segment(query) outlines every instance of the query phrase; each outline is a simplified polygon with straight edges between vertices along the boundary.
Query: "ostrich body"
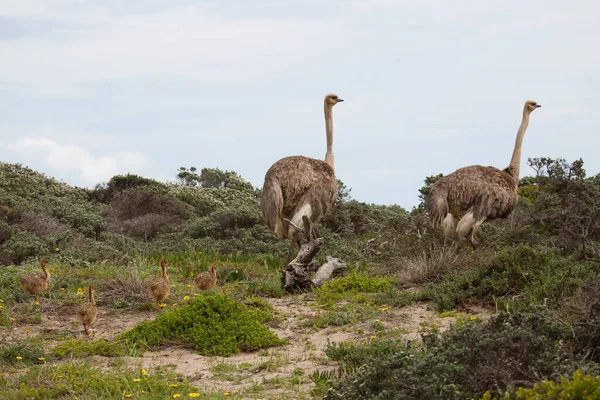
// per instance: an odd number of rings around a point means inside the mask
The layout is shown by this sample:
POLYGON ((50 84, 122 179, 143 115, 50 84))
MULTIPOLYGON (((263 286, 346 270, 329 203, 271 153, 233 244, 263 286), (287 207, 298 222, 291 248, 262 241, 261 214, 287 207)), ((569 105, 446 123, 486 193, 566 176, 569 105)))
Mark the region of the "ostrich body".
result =
POLYGON ((435 182, 425 200, 425 206, 433 227, 442 226, 445 237, 453 237, 457 235, 463 241, 469 240, 474 247, 477 243, 476 238, 476 232, 478 228, 484 221, 499 218, 505 218, 512 212, 518 201, 517 191, 519 179, 522 141, 529 122, 529 118, 532 111, 542 106, 533 101, 527 101, 524 106, 522 122, 519 128, 511 161, 508 167, 503 170, 494 167, 477 165, 461 168, 435 182))
POLYGON ((40 265, 43 272, 42 274, 36 273, 28 274, 20 278, 20 286, 22 290, 33 296, 38 294, 47 289, 48 285, 48 281, 50 277, 50 274, 47 268, 48 260, 45 258, 41 258, 40 265))
POLYGON ((82 304, 78 310, 77 315, 78 319, 82 322, 85 332, 88 336, 90 334, 89 327, 95 322, 97 314, 97 308, 96 303, 94 297, 94 287, 91 285, 89 285, 88 290, 89 302, 85 304, 82 304))
POLYGON ((197 275, 194 280, 195 285, 201 290, 210 290, 216 285, 217 277, 216 271, 216 267, 214 265, 210 267, 210 272, 202 272, 197 275))
POLYGON ((162 271, 162 277, 152 281, 148 285, 148 295, 156 301, 158 307, 162 302, 170 293, 170 288, 169 279, 167 274, 166 267, 168 263, 166 259, 162 259, 160 264, 162 271))
POLYGON ((332 109, 335 104, 344 101, 333 94, 327 94, 324 100, 324 110, 326 125, 327 149, 324 161, 302 156, 291 156, 280 159, 270 167, 266 174, 261 197, 261 208, 264 219, 268 226, 277 236, 281 240, 291 240, 287 263, 291 261, 295 245, 297 241, 295 224, 299 228, 303 227, 302 215, 308 216, 312 222, 319 221, 332 207, 337 196, 338 188, 334 169, 332 109))

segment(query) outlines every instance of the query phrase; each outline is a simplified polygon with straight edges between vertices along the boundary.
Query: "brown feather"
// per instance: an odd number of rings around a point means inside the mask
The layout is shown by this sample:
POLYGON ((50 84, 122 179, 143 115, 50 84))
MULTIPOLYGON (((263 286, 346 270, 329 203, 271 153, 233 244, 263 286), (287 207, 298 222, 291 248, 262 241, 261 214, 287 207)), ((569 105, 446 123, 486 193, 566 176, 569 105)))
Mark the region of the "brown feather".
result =
POLYGON ((168 263, 165 259, 161 260, 162 277, 149 282, 147 291, 149 296, 155 300, 158 305, 168 297, 170 293, 170 286, 166 269, 168 263))
MULTIPOLYGON (((292 252, 295 242, 295 229, 290 229, 290 223, 295 215, 305 207, 310 206, 310 218, 312 222, 317 222, 331 209, 336 199, 338 190, 334 167, 332 107, 339 102, 344 101, 333 94, 327 94, 324 100, 324 108, 326 127, 327 149, 325 161, 315 159, 302 156, 292 156, 281 159, 272 165, 266 173, 261 199, 261 209, 264 220, 268 226, 277 236, 281 240, 291 239, 291 245, 288 257, 288 263, 291 259, 292 252)), ((297 217, 297 221, 301 226, 301 222, 297 217)))
POLYGON ((88 288, 89 302, 81 305, 78 310, 77 315, 78 319, 82 322, 86 333, 89 334, 89 329, 91 325, 95 322, 97 315, 97 308, 93 294, 94 288, 91 284, 88 288))
POLYGON ((213 288, 216 284, 217 278, 216 267, 211 265, 211 272, 202 272, 197 275, 194 280, 195 285, 201 290, 209 290, 213 288))
POLYGON ((434 227, 442 225, 449 213, 459 220, 457 227, 450 223, 444 229, 446 236, 455 229, 461 239, 465 239, 471 229, 471 244, 475 244, 475 234, 478 226, 484 221, 499 218, 506 218, 516 206, 518 199, 517 193, 522 142, 529 120, 530 112, 541 106, 533 101, 527 101, 524 106, 521 124, 518 130, 512 157, 509 165, 504 171, 494 167, 477 165, 461 168, 435 182, 425 200, 425 206, 431 222, 434 227), (462 219, 468 213, 473 214, 462 219))
POLYGON ((48 262, 47 258, 43 258, 40 263, 43 272, 42 274, 36 273, 28 274, 20 278, 20 288, 31 295, 36 295, 47 289, 50 276, 49 272, 46 266, 48 262))

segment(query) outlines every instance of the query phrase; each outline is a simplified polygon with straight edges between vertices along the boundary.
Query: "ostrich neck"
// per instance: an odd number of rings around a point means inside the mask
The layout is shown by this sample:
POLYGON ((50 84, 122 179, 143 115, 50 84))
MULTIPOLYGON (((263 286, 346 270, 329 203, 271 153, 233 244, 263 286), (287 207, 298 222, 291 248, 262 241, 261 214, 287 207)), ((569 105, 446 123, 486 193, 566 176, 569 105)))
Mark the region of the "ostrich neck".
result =
POLYGON ((326 125, 327 150, 325 158, 325 162, 334 170, 334 165, 333 142, 333 131, 332 110, 332 106, 326 104, 324 108, 326 125))
POLYGON ((46 282, 47 281, 48 281, 50 277, 49 271, 48 270, 46 266, 47 265, 42 265, 42 269, 45 275, 46 282))
POLYGON ((523 118, 516 137, 515 145, 510 163, 507 169, 510 174, 513 178, 516 184, 518 184, 520 172, 520 165, 522 144, 523 138, 528 125, 529 119, 529 114, 526 110, 523 113, 523 118))
POLYGON ((168 282, 169 282, 168 276, 166 271, 166 267, 163 267, 162 270, 163 274, 163 278, 168 282))
POLYGON ((90 290, 89 293, 89 299, 91 304, 95 304, 95 302, 94 295, 92 290, 90 290))

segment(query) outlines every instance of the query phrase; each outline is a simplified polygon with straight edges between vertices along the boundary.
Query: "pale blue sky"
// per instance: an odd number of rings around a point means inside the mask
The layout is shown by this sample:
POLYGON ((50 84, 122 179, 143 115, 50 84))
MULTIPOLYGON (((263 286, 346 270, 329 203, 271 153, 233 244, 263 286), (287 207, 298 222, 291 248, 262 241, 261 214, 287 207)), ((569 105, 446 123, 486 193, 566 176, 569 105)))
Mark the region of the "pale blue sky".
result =
POLYGON ((22 163, 72 184, 89 187, 118 173, 132 172, 163 180, 172 179, 180 166, 213 167, 234 170, 260 188, 268 166, 283 156, 300 154, 322 159, 326 150, 322 98, 329 91, 346 100, 334 108, 336 171, 359 201, 416 206, 418 190, 426 176, 473 164, 505 167, 509 162, 525 99, 533 99, 544 106, 533 113, 523 148, 523 173, 527 157, 546 156, 573 159, 583 156, 589 175, 600 172, 599 98, 600 88, 600 3, 593 1, 419 1, 382 0, 364 1, 266 1, 137 1, 1 0, 0 9, 0 160, 22 163))

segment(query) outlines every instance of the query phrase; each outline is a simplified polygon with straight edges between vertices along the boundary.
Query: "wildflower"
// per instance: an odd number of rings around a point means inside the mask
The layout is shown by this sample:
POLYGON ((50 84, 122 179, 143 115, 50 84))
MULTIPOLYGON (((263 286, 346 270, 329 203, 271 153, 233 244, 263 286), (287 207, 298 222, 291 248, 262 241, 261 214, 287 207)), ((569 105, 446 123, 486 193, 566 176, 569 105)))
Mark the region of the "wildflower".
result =
POLYGON ((142 389, 141 392, 144 393, 148 393, 146 391, 142 389))
POLYGON ((186 296, 183 297, 184 302, 185 301, 188 301, 190 297, 186 295, 186 296))
POLYGON ((131 380, 134 382, 139 382, 142 380, 139 378, 135 378, 131 380))
POLYGON ((141 369, 141 374, 143 375, 147 375, 147 371, 145 369, 141 369))
POLYGON ((45 358, 43 357, 38 357, 38 360, 41 361, 45 361, 45 358))
POLYGON ((4 308, 2 307, 4 306, 0 305, 0 309, 4 308))
POLYGON ((57 247, 55 249, 56 252, 59 252, 60 249, 57 247))
POLYGON ((173 303, 172 306, 174 307, 178 306, 178 303, 173 303))
POLYGON ((78 288, 78 294, 79 296, 83 296, 84 294, 84 293, 82 288, 78 288))
POLYGON ((5 301, 2 299, 0 299, 0 303, 4 303, 5 301))
POLYGON ((23 358, 20 356, 16 356, 17 361, 18 360, 22 360, 23 358))
POLYGON ((30 332, 31 331, 27 328, 25 328, 24 331, 26 333, 30 332))
POLYGON ((182 395, 180 393, 176 393, 175 395, 174 393, 172 397, 174 398, 178 398, 182 395))
POLYGON ((60 290, 63 291, 66 289, 61 287, 60 290))
POLYGON ((193 393, 188 393, 188 396, 194 398, 199 397, 200 395, 200 393, 192 392, 193 393))
POLYGON ((371 339, 375 339, 376 337, 376 335, 372 335, 371 338, 371 339))
POLYGON ((470 320, 473 321, 477 320, 477 317, 472 316, 471 318, 470 316, 470 320))
POLYGON ((9 321, 11 322, 15 322, 17 320, 15 318, 9 317, 9 321))
POLYGON ((131 393, 127 394, 124 396, 130 398, 133 397, 133 394, 131 393))
POLYGON ((191 285, 188 284, 184 286, 187 286, 185 287, 191 288, 191 285))
POLYGON ((176 387, 179 385, 174 383, 169 385, 171 387, 176 387))
POLYGON ((35 301, 34 305, 35 304, 36 305, 40 305, 39 301, 35 301))
POLYGON ((224 396, 229 396, 232 394, 230 392, 226 392, 225 391, 224 396))
POLYGON ((166 303, 163 303, 159 304, 160 309, 161 308, 164 308, 166 305, 166 303))

